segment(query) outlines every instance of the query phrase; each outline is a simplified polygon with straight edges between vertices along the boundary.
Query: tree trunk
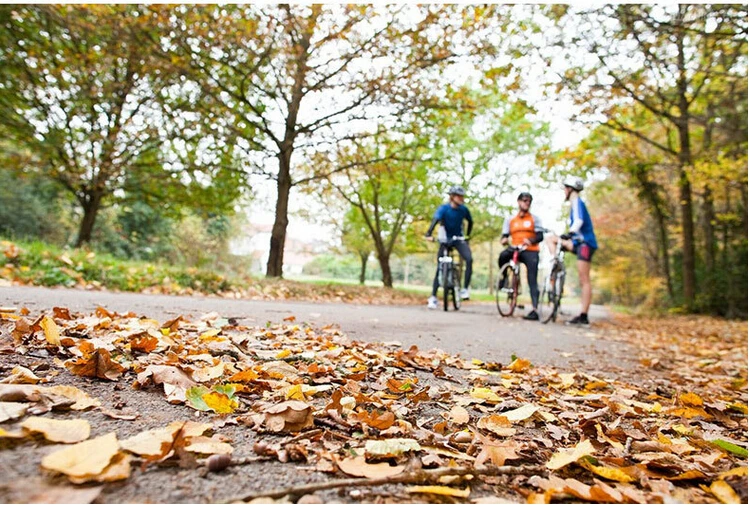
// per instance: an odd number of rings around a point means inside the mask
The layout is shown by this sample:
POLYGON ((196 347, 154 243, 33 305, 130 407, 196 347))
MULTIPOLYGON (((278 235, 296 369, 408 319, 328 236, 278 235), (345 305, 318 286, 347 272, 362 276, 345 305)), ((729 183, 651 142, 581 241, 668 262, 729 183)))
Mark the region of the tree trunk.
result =
POLYGON ((291 150, 279 154, 279 174, 277 184, 277 199, 275 211, 275 220, 271 234, 269 255, 266 273, 266 277, 282 277, 283 273, 283 260, 286 234, 288 223, 288 205, 291 187, 290 166, 291 150))
POLYGON ((361 266, 359 278, 359 285, 365 285, 367 263, 370 255, 369 251, 365 252, 360 252, 359 254, 361 262, 361 266))
POLYGON ((694 305, 695 291, 695 257, 694 236, 693 213, 692 205, 691 186, 685 168, 681 166, 679 178, 680 202, 682 225, 683 261, 683 290, 684 302, 688 308, 693 309, 694 305))
POLYGON ((75 246, 80 247, 90 242, 96 219, 99 211, 101 207, 102 195, 97 193, 89 193, 81 201, 84 213, 80 226, 75 246))
POLYGON ((382 281, 384 286, 388 288, 393 288, 393 282, 392 273, 389 261, 390 255, 383 252, 378 254, 378 261, 381 268, 382 274, 382 281))
POLYGON ((703 196, 703 231, 705 242, 705 260, 708 273, 712 275, 715 268, 715 231, 714 227, 715 215, 714 204, 712 196, 712 190, 706 185, 703 196))

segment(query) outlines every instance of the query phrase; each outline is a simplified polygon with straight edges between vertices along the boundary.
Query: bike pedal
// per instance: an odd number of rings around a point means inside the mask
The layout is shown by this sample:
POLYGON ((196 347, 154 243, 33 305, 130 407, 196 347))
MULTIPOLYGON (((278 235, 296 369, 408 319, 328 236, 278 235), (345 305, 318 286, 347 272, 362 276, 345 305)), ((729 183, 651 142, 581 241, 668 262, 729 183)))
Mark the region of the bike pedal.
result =
POLYGON ((520 304, 516 306, 519 309, 523 309, 525 308, 524 305, 520 304))

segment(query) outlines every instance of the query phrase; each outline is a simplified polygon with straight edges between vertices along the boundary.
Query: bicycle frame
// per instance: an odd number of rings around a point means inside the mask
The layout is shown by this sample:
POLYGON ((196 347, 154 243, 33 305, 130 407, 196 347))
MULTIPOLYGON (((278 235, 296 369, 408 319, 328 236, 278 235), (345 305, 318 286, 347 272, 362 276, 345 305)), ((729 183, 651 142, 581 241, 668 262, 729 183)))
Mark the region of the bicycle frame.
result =
POLYGON ((555 251, 554 251, 549 272, 545 278, 539 302, 539 309, 542 314, 541 319, 542 324, 557 320, 556 319, 563 294, 566 269, 564 262, 564 258, 565 250, 563 249, 562 240, 557 236, 555 251), (549 304, 548 312, 544 314, 545 303, 549 304))
POLYGON ((439 266, 440 285, 443 289, 444 311, 448 311, 448 295, 452 294, 453 300, 453 304, 456 310, 460 308, 461 302, 459 291, 460 287, 460 281, 462 274, 462 258, 458 253, 458 258, 456 262, 454 258, 455 242, 466 239, 461 236, 454 236, 449 240, 439 242, 445 247, 444 253, 438 258, 439 266))

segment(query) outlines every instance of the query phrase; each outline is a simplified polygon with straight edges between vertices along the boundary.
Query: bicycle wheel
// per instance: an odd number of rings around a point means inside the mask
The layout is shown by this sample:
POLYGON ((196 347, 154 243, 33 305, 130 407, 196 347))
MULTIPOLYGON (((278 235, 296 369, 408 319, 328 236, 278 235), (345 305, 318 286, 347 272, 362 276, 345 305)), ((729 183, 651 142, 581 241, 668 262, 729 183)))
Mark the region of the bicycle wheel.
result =
POLYGON ((452 279, 451 277, 453 268, 447 263, 443 263, 442 268, 443 297, 443 305, 444 311, 448 311, 449 303, 449 298, 451 290, 452 279))
POLYGON ((544 324, 555 319, 558 306, 557 287, 558 270, 555 264, 548 275, 545 279, 540 296, 538 309, 540 320, 544 324))
POLYGON ((462 301, 460 292, 461 290, 461 283, 460 279, 461 275, 460 269, 453 269, 452 273, 453 275, 452 292, 453 306, 455 310, 459 310, 461 306, 462 301))
POLYGON ((518 282, 516 274, 511 264, 507 263, 500 269, 497 284, 496 296, 495 296, 498 312, 505 317, 511 316, 515 308, 517 300, 517 291, 518 282), (502 283, 503 277, 505 282, 502 283))

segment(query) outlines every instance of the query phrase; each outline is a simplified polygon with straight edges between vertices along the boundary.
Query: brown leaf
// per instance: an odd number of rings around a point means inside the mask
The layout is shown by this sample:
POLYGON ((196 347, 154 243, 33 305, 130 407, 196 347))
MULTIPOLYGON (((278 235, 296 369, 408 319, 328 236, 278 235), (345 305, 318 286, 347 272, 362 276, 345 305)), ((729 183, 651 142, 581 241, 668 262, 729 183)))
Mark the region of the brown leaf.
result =
POLYGON ((454 406, 451 410, 449 414, 450 420, 454 423, 460 425, 464 425, 470 421, 470 417, 468 411, 464 408, 460 406, 454 406))
POLYGON ((97 348, 90 354, 79 359, 66 362, 65 366, 74 374, 85 377, 90 377, 104 379, 114 381, 126 370, 123 366, 111 360, 110 352, 102 348, 97 348))
POLYGON ((14 420, 23 416, 26 412, 28 408, 27 404, 15 402, 0 402, 0 423, 2 423, 10 420, 14 420))
POLYGON ((300 401, 286 401, 270 407, 265 410, 265 423, 269 430, 276 432, 297 432, 314 425, 314 421, 312 413, 312 407, 305 403, 300 401))
POLYGON ((398 475, 404 471, 405 466, 391 466, 386 462, 374 464, 367 463, 364 456, 360 456, 341 459, 334 455, 334 460, 341 471, 351 476, 360 477, 364 477, 372 479, 388 477, 398 475))
POLYGON ((506 460, 512 460, 522 458, 515 452, 521 449, 521 445, 517 442, 513 441, 495 442, 490 442, 484 440, 479 454, 476 458, 476 466, 482 465, 488 460, 497 466, 503 466, 506 460))

